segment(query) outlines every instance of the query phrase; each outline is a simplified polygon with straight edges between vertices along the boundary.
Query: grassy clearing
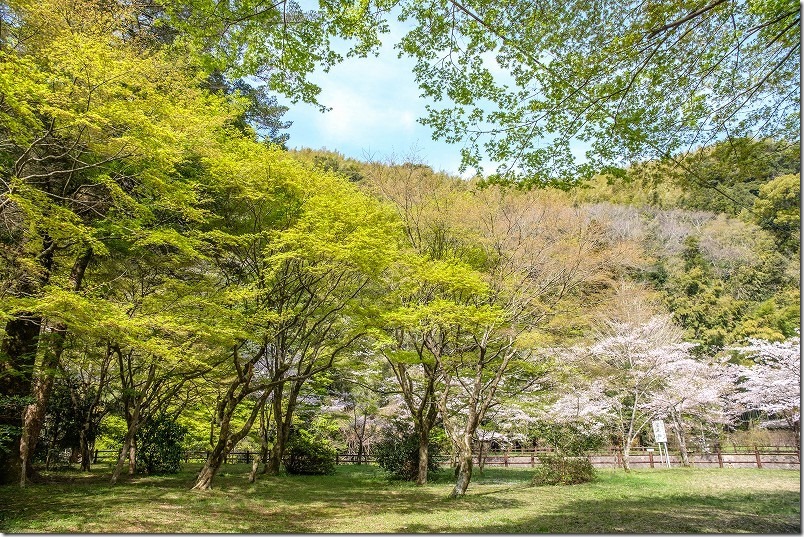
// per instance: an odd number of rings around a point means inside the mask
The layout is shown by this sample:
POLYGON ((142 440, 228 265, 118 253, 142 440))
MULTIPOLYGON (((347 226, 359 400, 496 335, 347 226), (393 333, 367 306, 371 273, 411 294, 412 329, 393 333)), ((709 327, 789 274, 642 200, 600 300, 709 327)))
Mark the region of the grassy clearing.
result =
POLYGON ((447 475, 424 487, 385 480, 379 469, 367 466, 339 466, 336 476, 269 476, 249 485, 246 465, 225 466, 211 492, 190 492, 196 466, 174 476, 136 477, 111 487, 107 472, 49 474, 49 482, 21 489, 13 486, 0 487, 0 532, 208 533, 242 532, 249 533, 367 532, 548 533, 801 533, 799 471, 744 469, 697 469, 642 470, 629 473, 602 470, 596 483, 566 487, 529 487, 530 470, 487 468, 483 476, 476 476, 465 499, 449 500, 450 481, 447 475))

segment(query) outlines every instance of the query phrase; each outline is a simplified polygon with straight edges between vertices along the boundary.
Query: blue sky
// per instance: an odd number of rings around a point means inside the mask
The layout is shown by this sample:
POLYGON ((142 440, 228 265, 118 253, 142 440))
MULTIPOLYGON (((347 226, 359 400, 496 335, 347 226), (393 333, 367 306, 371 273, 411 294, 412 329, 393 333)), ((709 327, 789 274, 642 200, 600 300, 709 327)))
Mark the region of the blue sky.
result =
MULTIPOLYGON (((358 58, 347 58, 328 73, 316 72, 310 79, 321 87, 319 102, 332 109, 322 114, 313 106, 302 103, 291 105, 284 118, 294 123, 288 130, 290 137, 287 147, 337 150, 346 156, 362 160, 401 161, 415 160, 429 165, 437 171, 444 171, 457 175, 460 159, 460 147, 432 140, 430 129, 418 123, 417 119, 425 115, 425 103, 414 80, 412 58, 398 58, 393 46, 402 36, 403 26, 392 18, 391 25, 392 33, 383 35, 384 44, 378 57, 358 58)), ((472 175, 471 170, 463 175, 472 175)))
MULTIPOLYGON (((318 70, 309 78, 321 88, 319 103, 332 109, 323 113, 313 106, 303 103, 287 104, 291 109, 283 116, 294 124, 287 130, 290 136, 287 147, 336 150, 345 156, 362 160, 370 160, 403 162, 408 161, 425 163, 437 171, 443 171, 468 178, 476 174, 472 168, 459 175, 460 151, 462 147, 432 140, 431 130, 416 121, 426 115, 425 100, 419 96, 420 91, 414 80, 413 68, 416 61, 407 57, 400 58, 393 45, 401 40, 409 23, 399 22, 393 13, 389 17, 390 32, 381 36, 384 42, 377 57, 359 58, 346 58, 327 73, 318 70)), ((489 54, 487 66, 500 81, 510 80, 508 73, 496 65, 493 54, 489 54)), ((579 162, 586 160, 585 152, 590 146, 586 143, 575 140, 571 150, 579 162)), ((485 174, 496 172, 496 164, 485 159, 481 163, 485 174)))

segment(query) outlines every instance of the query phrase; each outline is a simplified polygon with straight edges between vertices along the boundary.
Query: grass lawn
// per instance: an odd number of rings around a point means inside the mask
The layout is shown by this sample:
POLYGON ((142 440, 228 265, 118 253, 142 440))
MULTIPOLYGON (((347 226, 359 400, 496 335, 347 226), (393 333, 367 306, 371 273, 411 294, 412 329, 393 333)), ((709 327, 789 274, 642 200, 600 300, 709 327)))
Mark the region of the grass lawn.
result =
POLYGON ((45 474, 49 482, 21 488, 14 486, 0 487, 0 531, 5 532, 204 533, 208 532, 283 533, 335 532, 574 533, 800 533, 800 471, 755 469, 670 469, 640 470, 627 473, 602 469, 596 482, 582 485, 558 487, 529 487, 530 470, 487 468, 482 476, 476 474, 465 498, 454 500, 447 498, 452 485, 446 474, 425 487, 386 480, 378 468, 369 466, 339 466, 336 476, 292 476, 264 477, 249 485, 246 465, 225 465, 210 492, 189 491, 199 465, 188 465, 180 475, 127 478, 115 487, 108 484, 109 472, 66 472, 45 474))

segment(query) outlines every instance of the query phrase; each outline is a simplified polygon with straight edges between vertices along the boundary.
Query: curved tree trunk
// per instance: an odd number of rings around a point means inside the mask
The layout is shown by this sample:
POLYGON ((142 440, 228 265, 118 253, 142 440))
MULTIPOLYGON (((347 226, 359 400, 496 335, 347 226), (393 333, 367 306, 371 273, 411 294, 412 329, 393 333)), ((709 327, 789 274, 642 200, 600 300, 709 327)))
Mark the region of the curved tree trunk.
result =
POLYGON ((465 495, 471 480, 473 467, 473 460, 471 448, 471 436, 464 434, 462 437, 458 452, 458 464, 456 474, 456 482, 450 497, 460 497, 465 495))
POLYGON ((219 441, 208 457, 197 478, 195 485, 191 488, 194 490, 200 490, 202 491, 211 489, 213 479, 226 458, 226 443, 223 441, 219 441))
POLYGON ((219 403, 219 408, 215 410, 219 417, 219 429, 218 440, 209 455, 196 480, 193 490, 207 490, 211 488, 213 479, 224 462, 227 455, 235 445, 248 434, 257 416, 262 409, 271 391, 267 390, 255 403, 250 415, 241 429, 237 431, 231 431, 231 420, 238 405, 245 394, 237 398, 231 397, 231 393, 219 403))
POLYGON ((131 477, 135 474, 136 466, 137 440, 136 435, 132 438, 129 447, 129 462, 128 473, 131 477))
POLYGON ((136 397, 127 407, 131 408, 130 413, 126 416, 127 420, 127 430, 122 449, 121 449, 111 480, 112 485, 116 483, 123 469, 126 459, 129 458, 129 475, 133 475, 135 466, 136 452, 136 436, 141 424, 140 408, 141 402, 136 397))
POLYGON ((23 427, 20 442, 20 456, 22 468, 20 484, 24 487, 32 470, 32 461, 36 446, 43 424, 48 400, 54 383, 55 375, 62 354, 66 332, 66 326, 60 322, 52 331, 52 347, 46 350, 42 358, 38 373, 33 382, 32 396, 34 400, 30 405, 26 406, 23 412, 23 427))
POLYGON ((123 445, 120 451, 117 462, 110 481, 112 484, 116 484, 123 469, 125 461, 129 453, 133 441, 133 437, 136 433, 136 430, 129 428, 124 439, 123 445))

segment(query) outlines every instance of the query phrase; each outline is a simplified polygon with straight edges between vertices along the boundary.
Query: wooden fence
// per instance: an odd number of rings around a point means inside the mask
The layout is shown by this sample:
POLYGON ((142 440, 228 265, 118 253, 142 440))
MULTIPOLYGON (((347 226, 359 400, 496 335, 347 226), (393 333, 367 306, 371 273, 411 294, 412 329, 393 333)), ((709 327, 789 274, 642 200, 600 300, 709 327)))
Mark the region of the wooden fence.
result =
MULTIPOLYGON (((798 446, 736 446, 730 445, 714 449, 709 452, 689 451, 688 456, 689 461, 694 467, 709 468, 737 468, 744 467, 800 469, 800 450, 798 446)), ((483 465, 491 467, 534 467, 539 464, 539 456, 554 453, 550 450, 544 449, 528 450, 520 450, 482 452, 483 465)), ((623 455, 621 450, 611 449, 593 452, 586 455, 595 468, 615 468, 622 467, 623 455)), ((660 468, 659 452, 640 447, 632 449, 629 458, 630 468, 660 468)), ((336 464, 376 464, 376 457, 364 455, 358 459, 358 454, 340 453, 336 455, 336 464)), ((228 464, 245 463, 249 465, 257 454, 249 451, 230 452, 224 462, 228 464)), ((93 464, 114 464, 119 454, 117 450, 95 450, 93 464)), ((196 462, 201 463, 206 460, 207 453, 203 451, 189 451, 184 454, 184 463, 196 462)), ((670 452, 670 466, 681 466, 681 458, 679 452, 670 452)), ((449 457, 441 457, 441 465, 449 465, 449 457)), ((480 464, 477 453, 474 462, 480 464)))
MULTIPOLYGON (((795 446, 727 446, 729 447, 716 448, 710 452, 688 452, 688 459, 692 466, 705 468, 710 467, 728 468, 743 467, 800 469, 800 449, 795 446)), ((489 466, 520 467, 524 466, 536 467, 539 455, 550 454, 549 450, 520 451, 492 452, 483 455, 485 465, 489 466)), ((633 448, 629 454, 628 461, 631 468, 658 468, 661 462, 659 452, 648 448, 633 448)), ((587 457, 596 468, 618 468, 623 466, 623 452, 613 448, 606 450, 587 453, 587 457)), ((671 466, 679 466, 682 462, 679 452, 670 452, 669 457, 671 466)))

